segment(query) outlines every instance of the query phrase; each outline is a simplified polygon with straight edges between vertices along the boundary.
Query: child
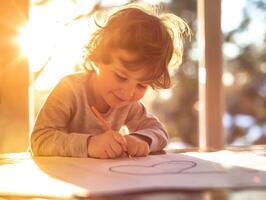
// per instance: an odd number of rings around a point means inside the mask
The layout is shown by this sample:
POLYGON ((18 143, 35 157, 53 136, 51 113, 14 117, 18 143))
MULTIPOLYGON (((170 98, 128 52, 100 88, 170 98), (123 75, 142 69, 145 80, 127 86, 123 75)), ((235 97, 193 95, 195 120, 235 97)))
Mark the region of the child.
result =
POLYGON ((126 156, 146 156, 151 152, 162 150, 167 145, 168 135, 166 129, 155 116, 146 111, 145 107, 140 101, 146 92, 149 86, 154 89, 169 88, 171 84, 168 68, 169 63, 174 54, 177 62, 181 63, 183 35, 189 34, 189 28, 183 20, 172 14, 166 14, 159 16, 151 14, 139 6, 123 8, 111 16, 105 26, 100 28, 93 36, 87 48, 88 52, 86 59, 87 65, 92 66, 94 70, 72 74, 63 78, 50 94, 38 115, 31 137, 31 148, 34 155, 55 156, 89 157, 98 158, 116 158, 126 156), (110 124, 112 129, 106 130, 99 119, 93 111, 92 107, 99 111, 104 119, 110 124), (118 132, 123 124, 128 127, 130 134, 123 136, 118 132))

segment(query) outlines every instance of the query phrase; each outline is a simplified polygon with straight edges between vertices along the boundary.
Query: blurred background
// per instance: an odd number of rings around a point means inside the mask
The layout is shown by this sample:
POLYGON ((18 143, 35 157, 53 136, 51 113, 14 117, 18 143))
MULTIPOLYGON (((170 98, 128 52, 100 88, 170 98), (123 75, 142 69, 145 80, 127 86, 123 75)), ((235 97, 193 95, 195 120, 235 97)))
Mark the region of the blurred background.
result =
MULTIPOLYGON (((198 72, 197 9, 197 0, 142 0, 137 1, 121 0, 112 1, 108 0, 32 0, 24 4, 22 15, 24 20, 16 26, 12 26, 15 30, 20 54, 15 56, 24 56, 24 66, 30 66, 22 72, 29 75, 24 81, 22 74, 17 71, 11 73, 5 62, 0 63, 0 152, 22 151, 26 149, 28 141, 28 135, 38 112, 50 91, 62 77, 70 73, 82 70, 83 47, 95 30, 94 17, 99 18, 103 17, 115 8, 131 2, 144 2, 159 6, 183 18, 189 25, 194 33, 191 40, 186 42, 183 62, 178 69, 170 70, 175 84, 171 89, 158 91, 149 90, 143 101, 150 111, 154 113, 166 126, 171 137, 168 148, 198 147, 198 72), (25 113, 21 116, 30 118, 28 126, 23 126, 22 117, 15 117, 9 113, 10 109, 5 108, 11 103, 8 99, 15 99, 9 94, 20 90, 25 92, 29 85, 29 96, 24 97, 24 102, 29 101, 29 111, 24 107, 20 113, 25 113), (22 83, 17 85, 15 89, 6 77, 12 77, 12 80, 22 78, 26 86, 22 87, 22 83), (23 22, 28 21, 27 25, 23 22)), ((225 111, 223 119, 225 139, 225 145, 243 146, 254 144, 266 144, 266 28, 265 24, 266 18, 266 0, 221 0, 222 18, 221 22, 223 35, 223 79, 225 98, 225 111)), ((26 1, 1 1, 2 13, 6 13, 8 8, 4 9, 2 5, 26 1)), ((8 22, 1 21, 1 27, 9 27, 8 22)), ((19 103, 17 107, 23 103, 23 98, 18 98, 19 103)), ((0 49, 6 51, 5 47, 0 49)), ((5 42, 1 40, 1 45, 5 42)))

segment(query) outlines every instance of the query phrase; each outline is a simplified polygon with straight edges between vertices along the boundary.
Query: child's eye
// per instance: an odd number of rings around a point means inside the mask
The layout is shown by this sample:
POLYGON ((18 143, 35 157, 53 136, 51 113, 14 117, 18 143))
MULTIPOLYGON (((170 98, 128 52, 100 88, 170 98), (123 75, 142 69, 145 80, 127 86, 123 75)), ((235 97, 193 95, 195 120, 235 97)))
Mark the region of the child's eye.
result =
POLYGON ((115 73, 116 78, 121 81, 126 81, 127 79, 128 78, 118 75, 120 74, 115 73))
POLYGON ((139 84, 138 83, 138 88, 142 89, 146 89, 148 86, 147 85, 139 84))

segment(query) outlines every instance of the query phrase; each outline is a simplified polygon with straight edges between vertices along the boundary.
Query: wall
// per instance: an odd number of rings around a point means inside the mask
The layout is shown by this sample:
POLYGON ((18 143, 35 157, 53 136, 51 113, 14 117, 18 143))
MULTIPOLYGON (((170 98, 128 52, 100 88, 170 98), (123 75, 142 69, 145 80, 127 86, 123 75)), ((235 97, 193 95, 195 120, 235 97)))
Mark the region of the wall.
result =
POLYGON ((18 29, 27 23, 29 6, 29 2, 24 0, 12 0, 8 1, 0 1, 0 153, 7 152, 13 152, 24 151, 27 149, 29 128, 28 123, 28 84, 29 80, 28 71, 28 62, 26 57, 21 55, 19 46, 16 40, 17 40, 19 33, 18 29))

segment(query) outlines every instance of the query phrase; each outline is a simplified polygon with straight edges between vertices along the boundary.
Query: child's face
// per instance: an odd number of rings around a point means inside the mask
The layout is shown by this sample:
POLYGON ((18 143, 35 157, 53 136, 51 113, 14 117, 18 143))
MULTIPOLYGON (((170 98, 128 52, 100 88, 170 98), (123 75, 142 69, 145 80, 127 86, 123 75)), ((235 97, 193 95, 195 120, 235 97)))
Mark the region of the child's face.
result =
POLYGON ((141 99, 145 94, 150 83, 144 81, 146 72, 145 69, 145 65, 142 69, 135 71, 131 71, 121 64, 121 60, 126 61, 131 61, 136 59, 135 55, 130 53, 127 51, 118 49, 111 53, 112 60, 108 65, 100 62, 96 64, 99 70, 99 73, 96 80, 97 84, 97 89, 99 92, 100 96, 104 101, 108 105, 104 105, 106 106, 114 108, 120 107, 137 101, 141 99))

